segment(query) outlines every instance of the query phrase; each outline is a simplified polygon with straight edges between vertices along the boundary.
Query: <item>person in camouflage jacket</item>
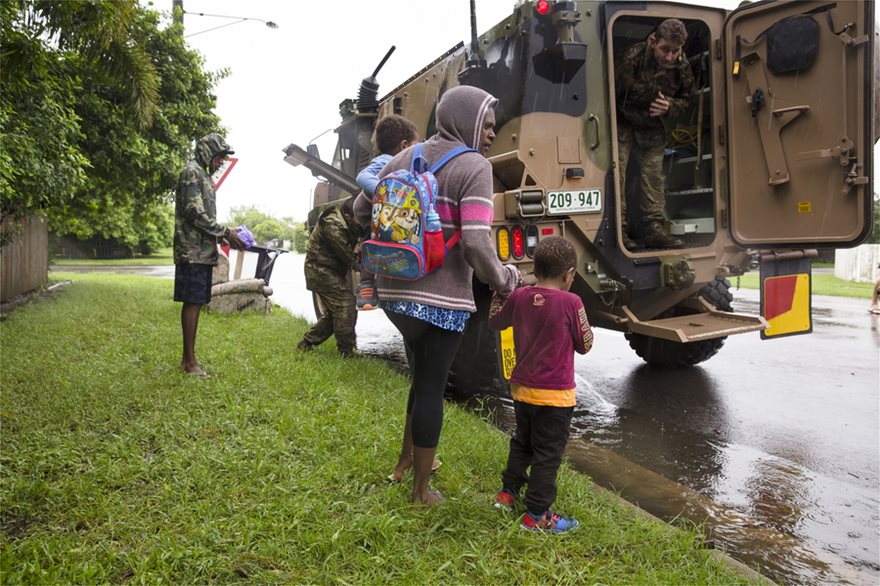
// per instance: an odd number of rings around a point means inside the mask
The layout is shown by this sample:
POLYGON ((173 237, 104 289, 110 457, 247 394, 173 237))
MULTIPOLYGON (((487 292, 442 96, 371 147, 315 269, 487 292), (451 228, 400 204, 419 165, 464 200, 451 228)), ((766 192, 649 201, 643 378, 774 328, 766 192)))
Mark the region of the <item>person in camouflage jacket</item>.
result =
POLYGON ((307 289, 317 294, 324 308, 324 313, 298 344, 297 349, 309 350, 327 340, 331 335, 335 336, 338 350, 342 356, 353 356, 356 344, 355 326, 357 317, 356 300, 349 280, 350 272, 358 262, 356 249, 364 230, 355 219, 352 210, 352 198, 343 201, 341 205, 328 208, 322 212, 308 240, 304 270, 307 289))
POLYGON ((663 227, 665 216, 665 177, 663 171, 663 157, 666 139, 662 118, 679 116, 690 108, 694 95, 694 76, 682 49, 688 34, 683 23, 676 19, 669 19, 662 22, 646 41, 637 43, 624 52, 615 65, 615 79, 617 110, 621 214, 624 244, 628 249, 636 246, 628 234, 626 212, 626 170, 631 157, 635 158, 641 171, 640 186, 641 195, 640 204, 645 246, 663 248, 682 246, 683 242, 668 235, 663 227))
POLYGON ((234 151, 219 134, 211 133, 198 140, 195 150, 195 158, 187 163, 179 176, 175 196, 175 229, 173 246, 175 266, 174 300, 183 303, 181 313, 181 324, 183 336, 183 355, 180 367, 185 373, 203 377, 208 376, 197 362, 195 355, 195 343, 201 307, 211 301, 212 267, 218 263, 217 239, 225 239, 233 248, 242 249, 247 245, 239 238, 237 229, 231 229, 218 224, 216 220, 216 199, 214 187, 210 177, 234 151))

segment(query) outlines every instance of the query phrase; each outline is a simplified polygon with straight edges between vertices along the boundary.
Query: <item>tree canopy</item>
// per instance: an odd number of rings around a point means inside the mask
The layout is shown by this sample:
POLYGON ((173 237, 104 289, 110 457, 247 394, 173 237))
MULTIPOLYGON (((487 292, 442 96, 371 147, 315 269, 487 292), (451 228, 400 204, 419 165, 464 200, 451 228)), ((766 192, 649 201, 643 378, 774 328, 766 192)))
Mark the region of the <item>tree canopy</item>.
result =
POLYGON ((130 246, 150 249, 170 243, 173 221, 171 198, 178 173, 192 153, 192 140, 219 129, 214 86, 222 73, 205 72, 203 58, 185 45, 180 24, 163 23, 161 14, 138 5, 137 0, 82 0, 78 1, 6 0, 0 3, 0 83, 0 210, 5 219, 43 210, 49 217, 51 231, 59 235, 70 234, 82 239, 98 236, 116 239, 130 246))
POLYGON ((230 211, 231 224, 236 226, 245 225, 253 234, 256 242, 261 245, 269 245, 280 246, 285 241, 290 241, 293 248, 298 252, 304 252, 307 233, 304 223, 295 221, 288 217, 277 219, 262 212, 253 206, 243 206, 241 207, 233 207, 230 211))

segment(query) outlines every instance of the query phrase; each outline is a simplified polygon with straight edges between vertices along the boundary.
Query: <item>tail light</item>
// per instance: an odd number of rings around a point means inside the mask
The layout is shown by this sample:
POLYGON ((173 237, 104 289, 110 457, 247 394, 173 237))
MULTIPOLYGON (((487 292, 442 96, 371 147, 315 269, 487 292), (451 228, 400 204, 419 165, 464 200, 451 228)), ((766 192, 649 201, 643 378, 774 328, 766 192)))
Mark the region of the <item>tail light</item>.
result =
POLYGON ((496 236, 496 245, 498 257, 502 261, 506 261, 510 259, 510 230, 506 227, 501 227, 497 229, 496 236))
POLYGON ((523 228, 520 226, 514 226, 511 232, 511 245, 513 258, 518 260, 523 258, 525 254, 525 237, 523 228))
POLYGON ((541 15, 546 15, 550 10, 550 2, 547 0, 538 0, 535 5, 536 12, 541 15))

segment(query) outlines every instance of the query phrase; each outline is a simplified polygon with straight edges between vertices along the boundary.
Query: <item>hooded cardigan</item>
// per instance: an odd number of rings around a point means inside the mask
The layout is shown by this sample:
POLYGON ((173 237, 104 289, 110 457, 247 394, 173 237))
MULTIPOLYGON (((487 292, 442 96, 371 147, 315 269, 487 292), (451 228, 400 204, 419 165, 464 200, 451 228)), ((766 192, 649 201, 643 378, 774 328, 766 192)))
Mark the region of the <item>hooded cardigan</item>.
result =
MULTIPOLYGON (((480 137, 487 113, 498 101, 484 90, 469 86, 457 86, 444 93, 436 109, 437 133, 424 142, 423 155, 429 166, 450 150, 463 145, 473 148, 479 152, 467 152, 454 158, 435 174, 441 190, 435 208, 440 217, 446 242, 460 229, 461 237, 457 244, 447 252, 443 266, 416 281, 397 280, 377 275, 377 291, 380 301, 404 301, 453 310, 476 311, 472 288, 473 275, 503 296, 510 295, 521 278, 519 272, 513 265, 505 266, 497 258, 491 233, 491 223, 494 215, 492 166, 481 153, 480 137)), ((393 157, 380 173, 380 179, 393 171, 410 168, 413 146, 393 157)), ((371 212, 371 197, 362 191, 354 203, 355 215, 365 227, 369 227, 371 212)))

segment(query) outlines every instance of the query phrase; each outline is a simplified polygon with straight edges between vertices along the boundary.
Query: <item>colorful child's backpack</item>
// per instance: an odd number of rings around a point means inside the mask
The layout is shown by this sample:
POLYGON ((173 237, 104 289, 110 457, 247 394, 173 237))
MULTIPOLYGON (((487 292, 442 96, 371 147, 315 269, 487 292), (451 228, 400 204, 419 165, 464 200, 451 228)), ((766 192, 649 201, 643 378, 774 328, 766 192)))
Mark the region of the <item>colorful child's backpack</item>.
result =
POLYGON ((361 264, 365 270, 395 279, 412 280, 420 279, 443 264, 446 252, 456 244, 461 234, 459 230, 448 242, 444 242, 439 217, 435 209, 435 202, 439 192, 439 186, 434 174, 456 156, 475 149, 462 146, 451 150, 425 172, 426 162, 422 155, 422 143, 414 146, 411 170, 398 170, 379 180, 372 198, 371 238, 363 242, 361 250, 361 264))

